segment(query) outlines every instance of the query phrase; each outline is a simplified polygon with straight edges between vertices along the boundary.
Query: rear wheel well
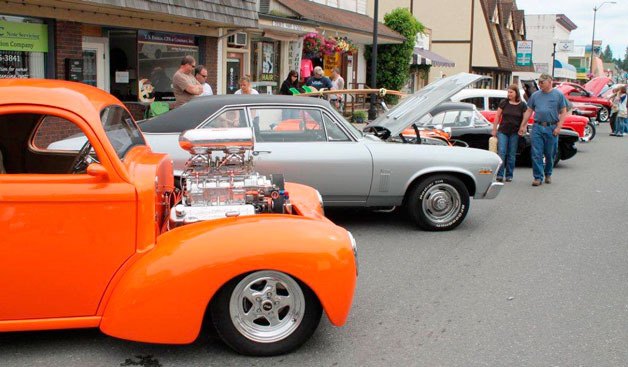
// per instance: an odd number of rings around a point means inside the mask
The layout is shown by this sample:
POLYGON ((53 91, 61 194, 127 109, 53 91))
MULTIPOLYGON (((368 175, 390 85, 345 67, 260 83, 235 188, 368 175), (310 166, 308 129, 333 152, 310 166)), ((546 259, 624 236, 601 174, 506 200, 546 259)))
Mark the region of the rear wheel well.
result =
POLYGON ((453 176, 457 178, 463 182, 468 192, 471 197, 475 196, 476 191, 476 187, 474 182, 472 178, 465 174, 459 172, 443 171, 437 172, 432 172, 416 177, 408 187, 404 195, 403 205, 406 205, 409 193, 412 192, 412 189, 421 183, 425 179, 430 176, 435 175, 442 175, 444 174, 453 176))

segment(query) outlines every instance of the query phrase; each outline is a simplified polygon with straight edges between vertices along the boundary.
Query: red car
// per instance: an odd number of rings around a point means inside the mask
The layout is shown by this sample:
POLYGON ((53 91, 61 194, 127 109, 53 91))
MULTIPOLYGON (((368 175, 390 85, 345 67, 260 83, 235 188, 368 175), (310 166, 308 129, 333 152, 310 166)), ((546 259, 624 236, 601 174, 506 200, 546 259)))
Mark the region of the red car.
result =
POLYGON ((610 82, 610 78, 602 77, 594 78, 583 86, 573 83, 563 82, 555 87, 564 94, 569 101, 574 102, 582 102, 590 104, 601 106, 596 119, 601 122, 607 122, 610 116, 611 104, 609 100, 599 96, 599 94, 603 91, 605 86, 610 82))

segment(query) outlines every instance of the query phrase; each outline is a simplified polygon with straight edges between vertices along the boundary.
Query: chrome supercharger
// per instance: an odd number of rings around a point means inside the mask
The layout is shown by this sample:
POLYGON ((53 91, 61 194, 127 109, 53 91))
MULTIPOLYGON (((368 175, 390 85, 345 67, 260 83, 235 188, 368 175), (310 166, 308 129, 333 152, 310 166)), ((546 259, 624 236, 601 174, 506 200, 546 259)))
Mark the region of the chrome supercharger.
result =
POLYGON ((284 188, 283 175, 279 174, 267 177, 255 172, 252 152, 254 148, 252 130, 248 128, 209 128, 184 131, 179 137, 180 147, 192 154, 186 163, 186 168, 181 177, 182 202, 170 210, 170 227, 194 222, 219 218, 266 213, 291 213, 292 209, 288 194, 284 188))

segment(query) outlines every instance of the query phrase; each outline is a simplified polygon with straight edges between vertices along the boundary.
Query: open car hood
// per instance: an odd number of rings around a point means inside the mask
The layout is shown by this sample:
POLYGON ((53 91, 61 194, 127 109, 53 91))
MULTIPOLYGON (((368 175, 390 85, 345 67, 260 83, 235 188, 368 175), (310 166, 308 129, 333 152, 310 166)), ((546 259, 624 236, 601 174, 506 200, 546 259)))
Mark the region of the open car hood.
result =
POLYGON ((449 77, 441 79, 430 84, 413 94, 405 98, 396 106, 367 125, 364 130, 372 128, 388 130, 392 136, 399 135, 404 129, 420 119, 435 107, 448 99, 461 90, 473 83, 483 79, 490 79, 490 77, 466 73, 460 73, 449 77))
POLYGON ((603 89, 611 80, 610 78, 604 77, 596 77, 591 80, 584 85, 584 89, 591 93, 592 96, 599 96, 603 89))

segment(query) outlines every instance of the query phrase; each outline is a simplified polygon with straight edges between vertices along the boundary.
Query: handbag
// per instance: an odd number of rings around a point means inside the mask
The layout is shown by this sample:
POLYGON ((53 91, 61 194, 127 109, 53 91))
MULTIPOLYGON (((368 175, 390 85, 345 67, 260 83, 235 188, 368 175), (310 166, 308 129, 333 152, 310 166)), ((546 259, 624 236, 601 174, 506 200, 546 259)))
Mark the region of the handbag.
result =
POLYGON ((498 140, 497 137, 492 136, 492 137, 489 138, 489 143, 488 148, 489 146, 489 151, 496 153, 497 153, 498 140))

